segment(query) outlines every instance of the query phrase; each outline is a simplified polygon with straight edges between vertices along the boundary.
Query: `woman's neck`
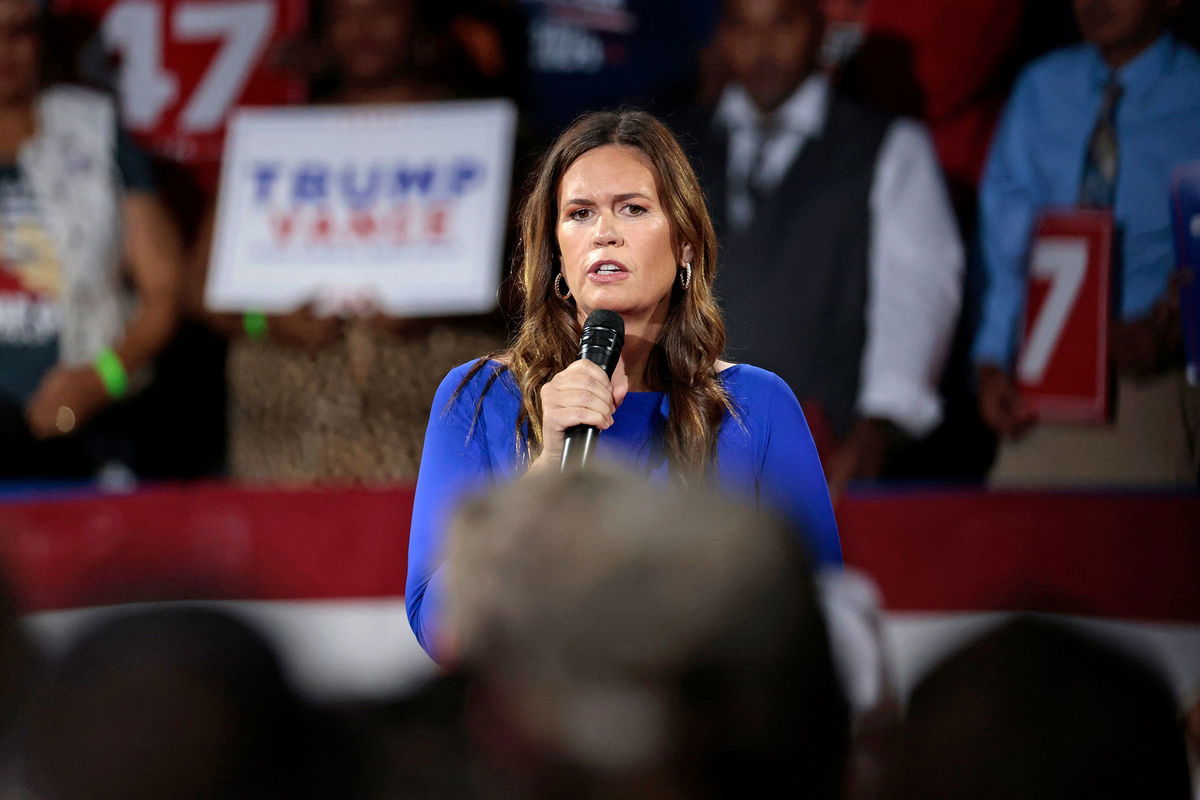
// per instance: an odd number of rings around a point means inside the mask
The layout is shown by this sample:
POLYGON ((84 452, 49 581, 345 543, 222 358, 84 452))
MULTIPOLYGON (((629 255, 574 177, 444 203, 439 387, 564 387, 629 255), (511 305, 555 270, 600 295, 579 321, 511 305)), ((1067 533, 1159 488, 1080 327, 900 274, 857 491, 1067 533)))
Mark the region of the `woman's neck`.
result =
POLYGON ((646 369, 654 342, 626 333, 621 356, 629 382, 629 391, 651 391, 657 388, 649 385, 646 373, 646 369))
POLYGON ((346 84, 337 95, 337 102, 344 104, 376 104, 418 102, 440 99, 445 94, 426 83, 398 78, 392 81, 376 83, 346 84))
POLYGON ((663 388, 651 384, 647 369, 651 355, 665 325, 665 320, 651 319, 638 319, 626 318, 625 323, 624 343, 621 356, 629 382, 629 391, 654 391, 663 388))
POLYGON ((24 142, 36 133, 33 98, 23 98, 0 104, 0 156, 6 161, 15 156, 24 142))

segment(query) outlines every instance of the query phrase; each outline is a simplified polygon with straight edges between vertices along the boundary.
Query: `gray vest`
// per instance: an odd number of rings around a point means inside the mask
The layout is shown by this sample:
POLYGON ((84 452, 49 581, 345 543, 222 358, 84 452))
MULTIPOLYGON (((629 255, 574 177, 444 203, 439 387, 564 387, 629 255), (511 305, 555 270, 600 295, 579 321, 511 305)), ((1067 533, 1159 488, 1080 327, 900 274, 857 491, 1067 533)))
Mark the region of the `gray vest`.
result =
POLYGON ((761 203, 747 229, 733 233, 725 223, 727 136, 718 124, 710 124, 696 143, 702 179, 721 245, 716 288, 728 327, 728 360, 750 363, 777 373, 789 384, 802 403, 819 402, 838 436, 845 433, 854 419, 865 336, 871 220, 869 200, 878 154, 892 118, 863 108, 833 91, 823 134, 807 141, 775 191, 761 203))

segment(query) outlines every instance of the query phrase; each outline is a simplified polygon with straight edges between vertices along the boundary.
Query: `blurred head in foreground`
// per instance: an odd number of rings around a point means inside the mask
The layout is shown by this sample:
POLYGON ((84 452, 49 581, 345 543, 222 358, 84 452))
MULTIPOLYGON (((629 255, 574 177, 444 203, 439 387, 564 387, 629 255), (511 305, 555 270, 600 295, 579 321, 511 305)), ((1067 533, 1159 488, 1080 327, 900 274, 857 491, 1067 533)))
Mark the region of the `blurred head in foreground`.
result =
POLYGON ((567 475, 530 476, 468 506, 451 529, 449 625, 464 667, 479 676, 492 717, 509 735, 484 737, 509 765, 525 764, 529 794, 589 796, 752 796, 758 791, 800 791, 812 798, 840 797, 848 738, 848 712, 834 672, 825 629, 798 534, 776 520, 713 495, 709 489, 658 486, 623 471, 608 468, 567 475))
POLYGON ((232 617, 213 610, 190 608, 135 612, 99 624, 83 636, 52 675, 34 713, 31 728, 31 776, 39 797, 55 800, 137 800, 296 797, 302 764, 296 750, 301 739, 300 710, 273 651, 256 632, 232 617))
POLYGON ((1017 798, 1024 800, 1071 798, 1190 798, 1188 767, 1175 699, 1163 679, 1139 659, 1073 629, 1039 618, 1021 618, 997 628, 946 659, 918 685, 913 694, 888 793, 888 799, 1017 798))
POLYGON ((12 592, 4 570, 0 570, 0 795, 10 775, 9 751, 18 745, 28 713, 31 693, 41 676, 43 661, 40 652, 25 630, 16 599, 12 592))

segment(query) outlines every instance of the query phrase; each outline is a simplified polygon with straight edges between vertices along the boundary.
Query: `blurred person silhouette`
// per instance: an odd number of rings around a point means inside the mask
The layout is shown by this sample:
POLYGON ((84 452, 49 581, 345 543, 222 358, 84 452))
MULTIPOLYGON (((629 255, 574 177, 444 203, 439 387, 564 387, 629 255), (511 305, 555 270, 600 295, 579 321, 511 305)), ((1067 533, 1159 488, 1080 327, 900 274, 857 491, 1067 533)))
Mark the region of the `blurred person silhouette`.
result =
POLYGON ((1190 797, 1188 766, 1176 699, 1162 675, 1138 658, 1102 640, 1048 619, 1022 617, 1004 623, 947 657, 922 679, 912 694, 885 798, 892 800, 983 798, 1033 800, 1071 798, 1155 798, 1183 800, 1190 797))
POLYGON ((315 102, 354 103, 404 102, 485 96, 518 96, 522 82, 523 33, 521 16, 511 0, 450 0, 437 4, 398 0, 325 0, 316 8, 310 37, 297 43, 296 51, 283 56, 297 68, 312 73, 312 96, 315 102))
POLYGON ((986 285, 982 299, 982 316, 973 349, 982 418, 1005 439, 990 478, 997 485, 1036 485, 1195 482, 1181 408, 1183 378, 1178 296, 1169 284, 1175 268, 1169 205, 1169 180, 1174 166, 1200 158, 1200 55, 1168 32, 1168 22, 1181 0, 1074 0, 1073 6, 1085 43, 1053 52, 1030 65, 1019 78, 990 149, 980 193, 980 230, 986 285), (1012 372, 1026 295, 1026 261, 1035 220, 1043 209, 1074 205, 1112 209, 1116 223, 1109 358, 1116 371, 1115 421, 1105 428, 1040 422, 1016 390, 1012 372))
POLYGON ((41 653, 27 633, 20 616, 17 601, 6 578, 0 573, 0 797, 20 797, 24 788, 22 760, 23 737, 28 724, 31 700, 43 675, 45 663, 41 653))
POLYGON ((450 50, 457 49, 467 56, 470 65, 465 75, 456 82, 474 96, 502 96, 512 98, 522 110, 528 106, 528 44, 525 17, 517 0, 456 0, 437 7, 451 35, 450 50))
POLYGON ((832 73, 835 86, 872 109, 916 118, 928 126, 967 253, 962 307, 938 388, 942 401, 942 419, 932 433, 888 459, 887 474, 912 480, 983 482, 995 456, 996 434, 980 417, 971 347, 979 317, 979 265, 975 246, 978 188, 989 143, 1015 77, 1017 65, 1073 39, 1075 26, 1065 3, 1040 0, 860 0, 825 2, 827 25, 825 55, 829 58, 831 33, 852 45, 832 73))
POLYGON ((148 161, 119 129, 112 98, 80 87, 55 83, 51 78, 56 57, 46 38, 51 18, 32 0, 0 0, 0 478, 92 477, 107 462, 132 463, 127 425, 115 403, 146 382, 145 368, 169 340, 177 320, 181 248, 172 222, 156 195, 148 161))
POLYGON ((826 473, 835 497, 850 480, 883 475, 889 456, 935 429, 943 414, 937 387, 961 303, 964 256, 949 198, 929 134, 919 122, 867 110, 839 92, 816 66, 824 24, 818 0, 733 0, 725 3, 715 46, 730 79, 714 107, 697 109, 677 121, 690 140, 723 247, 723 269, 716 288, 728 321, 728 356, 748 360, 780 374, 810 411, 819 408, 831 431, 826 473))
POLYGON ((469 798, 505 796, 503 787, 487 784, 470 731, 477 723, 469 718, 467 706, 474 690, 470 679, 463 672, 447 672, 438 675, 390 700, 336 704, 332 711, 344 729, 350 733, 348 748, 354 762, 357 785, 353 796, 368 800, 458 800, 469 798))
POLYGON ((1184 718, 1184 722, 1193 774, 1193 784, 1197 798, 1200 798, 1200 697, 1194 694, 1193 701, 1188 708, 1184 718))
POLYGON ((612 465, 570 473, 532 475, 467 504, 453 522, 449 544, 448 629, 459 653, 458 666, 476 677, 476 694, 468 705, 483 762, 509 797, 697 797, 791 796, 841 798, 849 741, 849 711, 835 673, 823 616, 800 537, 777 519, 730 502, 706 487, 650 484, 628 469, 612 465))
MULTIPOLYGON (((425 424, 439 377, 455 363, 500 345, 502 324, 494 317, 400 319, 369 311, 349 318, 319 314, 311 304, 286 314, 213 314, 203 308, 204 282, 212 249, 212 215, 197 246, 188 288, 189 308, 232 339, 228 358, 230 472, 237 478, 285 480, 391 480, 416 478, 425 424)), ((432 29, 433 8, 407 0, 327 0, 323 44, 330 68, 322 78, 328 104, 345 105, 420 102, 462 97, 465 87, 447 82, 471 71, 460 48, 451 46, 447 29, 432 29)))
POLYGON ((529 87, 529 113, 538 140, 548 142, 582 113, 596 108, 637 107, 662 116, 686 103, 694 95, 701 81, 696 55, 710 44, 721 0, 517 0, 527 23, 529 87))
POLYGON ((28 771, 31 791, 45 800, 211 800, 234 798, 335 797, 338 778, 322 771, 305 707, 290 688, 274 650, 255 630, 228 614, 199 606, 123 612, 88 629, 54 668, 35 705, 28 736, 28 771))

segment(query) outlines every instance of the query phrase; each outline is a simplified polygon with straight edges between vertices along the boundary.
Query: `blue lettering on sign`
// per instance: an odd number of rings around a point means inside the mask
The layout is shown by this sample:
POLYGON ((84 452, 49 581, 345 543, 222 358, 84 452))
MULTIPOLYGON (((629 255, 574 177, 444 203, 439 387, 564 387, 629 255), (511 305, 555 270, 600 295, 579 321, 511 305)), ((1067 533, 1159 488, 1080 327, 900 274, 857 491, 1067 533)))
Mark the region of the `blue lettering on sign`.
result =
POLYGON ((377 168, 368 169, 364 178, 362 171, 346 165, 341 172, 341 190, 349 206, 356 210, 368 208, 374 204, 378 196, 381 182, 381 170, 377 168))
POLYGON ((259 204, 263 204, 269 201, 275 181, 278 176, 281 165, 273 162, 260 162, 255 165, 252 172, 256 187, 255 202, 259 204))
POLYGON ((459 195, 465 193, 483 174, 483 165, 477 161, 466 159, 460 159, 455 165, 452 180, 452 194, 459 195))
POLYGON ((357 211, 375 206, 385 199, 395 202, 417 199, 429 201, 457 198, 482 187, 485 165, 475 157, 463 156, 456 159, 420 163, 400 162, 392 164, 335 164, 314 160, 289 165, 276 161, 261 161, 252 163, 250 171, 255 203, 261 206, 278 200, 292 206, 324 205, 330 202, 340 202, 357 211))
POLYGON ((328 195, 328 166, 317 162, 302 164, 295 174, 293 195, 295 200, 300 203, 309 202, 322 202, 326 200, 328 195))
POLYGON ((412 168, 401 164, 394 170, 391 197, 407 197, 415 186, 419 195, 426 197, 430 195, 435 175, 435 169, 432 164, 421 168, 412 168))

